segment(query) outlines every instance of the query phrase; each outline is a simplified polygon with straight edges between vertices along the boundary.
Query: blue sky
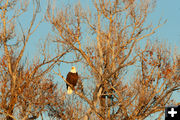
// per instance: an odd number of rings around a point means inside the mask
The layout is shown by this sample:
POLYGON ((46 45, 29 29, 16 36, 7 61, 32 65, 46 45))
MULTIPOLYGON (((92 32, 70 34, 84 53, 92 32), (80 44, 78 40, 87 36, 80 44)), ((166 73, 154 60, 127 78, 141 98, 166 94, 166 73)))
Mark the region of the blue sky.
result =
MULTIPOLYGON (((152 15, 152 20, 154 21, 158 21, 158 20, 161 16, 163 19, 167 19, 167 23, 160 28, 159 29, 158 37, 162 40, 167 40, 167 41, 170 45, 171 43, 173 47, 178 46, 176 47, 180 46, 180 30, 179 32, 180 24, 180 0, 172 0, 174 1, 168 0, 157 0, 157 6, 153 14, 152 15)), ((180 53, 180 48, 178 48, 178 52, 180 53)))
MULTIPOLYGON (((162 41, 166 41, 173 49, 176 45, 178 53, 180 53, 180 43, 180 0, 157 0, 157 5, 153 13, 150 15, 149 20, 153 22, 153 24, 157 24, 159 19, 162 17, 163 20, 167 19, 167 23, 161 27, 159 29, 156 34, 156 38, 157 37, 162 41)), ((40 45, 39 40, 41 40, 41 43, 49 35, 47 34, 52 32, 52 28, 50 24, 47 22, 45 22, 41 24, 37 30, 31 37, 28 43, 26 50, 25 55, 31 57, 29 58, 34 59, 33 57, 34 55, 38 55, 39 45, 40 45)), ((26 12, 23 16, 19 17, 19 21, 20 21, 24 28, 26 27, 31 19, 32 11, 26 12)), ((58 1, 56 5, 57 5, 60 10, 61 8, 61 7, 78 2, 78 0, 56 0, 58 1)), ((43 17, 46 11, 47 3, 42 0, 41 3, 41 12, 38 16, 37 22, 43 17)), ((91 7, 92 7, 92 3, 91 0, 80 0, 81 3, 84 8, 91 7)), ((70 64, 62 67, 64 77, 69 71, 71 66, 70 64)), ((180 98, 180 96, 179 94, 175 94, 175 96, 180 98)), ((30 5, 28 10, 32 9, 32 5, 30 5)), ((59 80, 59 82, 63 82, 63 80, 59 80)), ((177 100, 180 102, 180 99, 177 100)))
MULTIPOLYGON (((148 17, 151 18, 147 21, 152 22, 154 23, 152 24, 157 24, 160 18, 163 20, 167 19, 167 23, 158 29, 156 33, 156 37, 157 37, 162 41, 166 41, 172 48, 176 46, 178 49, 178 53, 180 53, 180 48, 177 46, 180 46, 180 30, 179 32, 180 24, 180 0, 172 0, 174 1, 166 0, 157 0, 157 5, 155 9, 151 15, 148 17)), ((44 23, 42 23, 37 30, 32 36, 29 41, 28 47, 27 50, 30 48, 31 48, 35 49, 30 52, 36 52, 36 45, 38 45, 39 47, 38 40, 41 39, 45 39, 48 35, 49 31, 50 33, 52 29, 50 24, 46 22, 44 23)), ((60 10, 63 6, 72 5, 77 2, 79 0, 57 0, 56 4, 60 10)), ((28 23, 27 21, 31 20, 31 15, 29 14, 33 12, 31 11, 29 12, 28 12, 19 18, 19 19, 24 26, 28 25, 28 23)), ((38 18, 42 18, 44 15, 46 11, 47 2, 41 2, 41 13, 37 16, 40 16, 38 18)), ((87 8, 89 5, 90 9, 92 7, 92 3, 91 0, 80 0, 81 3, 84 8, 87 8)), ((28 8, 30 9, 33 7, 31 6, 28 8)), ((38 22, 39 19, 37 19, 38 22)))

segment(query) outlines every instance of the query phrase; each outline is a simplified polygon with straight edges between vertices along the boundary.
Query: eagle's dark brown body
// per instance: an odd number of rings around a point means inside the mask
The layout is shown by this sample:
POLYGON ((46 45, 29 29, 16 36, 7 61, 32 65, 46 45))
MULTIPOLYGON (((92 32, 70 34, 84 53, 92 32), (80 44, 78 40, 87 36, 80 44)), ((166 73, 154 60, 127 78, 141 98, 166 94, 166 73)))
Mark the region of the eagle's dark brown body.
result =
MULTIPOLYGON (((67 82, 71 84, 71 86, 73 86, 71 87, 72 88, 72 90, 74 89, 75 86, 76 86, 78 80, 78 73, 77 72, 76 73, 69 72, 66 79, 67 82), (73 88, 72 87, 73 87, 73 88)), ((66 84, 67 85, 67 90, 69 85, 70 85, 66 84)))

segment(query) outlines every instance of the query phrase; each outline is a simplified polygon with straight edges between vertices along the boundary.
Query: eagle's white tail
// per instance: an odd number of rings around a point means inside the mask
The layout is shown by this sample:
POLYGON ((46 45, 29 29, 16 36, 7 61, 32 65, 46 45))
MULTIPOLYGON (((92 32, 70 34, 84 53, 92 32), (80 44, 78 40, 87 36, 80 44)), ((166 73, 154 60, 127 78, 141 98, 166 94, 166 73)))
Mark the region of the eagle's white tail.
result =
POLYGON ((69 85, 68 87, 67 94, 72 94, 73 91, 69 85))

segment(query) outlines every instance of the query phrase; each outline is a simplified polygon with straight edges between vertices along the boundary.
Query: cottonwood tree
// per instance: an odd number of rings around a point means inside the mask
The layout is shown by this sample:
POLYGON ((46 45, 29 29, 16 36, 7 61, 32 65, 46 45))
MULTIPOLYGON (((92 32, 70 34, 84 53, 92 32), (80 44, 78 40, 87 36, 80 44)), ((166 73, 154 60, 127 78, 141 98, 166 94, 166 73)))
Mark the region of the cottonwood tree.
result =
POLYGON ((34 119, 38 118, 46 110, 46 106, 51 103, 53 105, 57 103, 54 99, 56 95, 56 84, 52 83, 54 78, 49 72, 51 70, 58 60, 59 60, 69 51, 64 49, 59 55, 54 57, 48 56, 45 52, 45 48, 42 49, 42 59, 39 57, 33 55, 34 59, 32 61, 28 60, 29 58, 24 55, 25 49, 27 45, 28 41, 32 35, 36 30, 41 23, 42 19, 39 23, 35 22, 39 11, 39 1, 28 1, 8 0, 0 0, 0 42, 1 46, 0 65, 0 119, 12 120, 21 119, 21 120, 34 119), (33 12, 31 20, 26 30, 18 21, 18 17, 27 12, 28 4, 33 4, 33 12), (16 32, 19 30, 20 28, 20 32, 16 32))
MULTIPOLYGON (((85 105, 88 104, 88 108, 82 110, 83 106, 78 109, 71 108, 71 116, 68 116, 69 106, 63 105, 61 107, 50 107, 51 116, 61 119, 102 119, 144 119, 155 113, 159 112, 159 118, 161 118, 164 113, 165 106, 171 104, 177 105, 178 103, 172 99, 172 94, 176 91, 180 89, 179 74, 177 67, 179 63, 176 54, 172 54, 170 49, 167 49, 165 45, 156 41, 151 40, 153 35, 159 27, 165 23, 165 21, 160 21, 158 25, 148 24, 147 20, 155 5, 155 1, 151 0, 143 0, 139 1, 135 0, 93 0, 93 9, 88 11, 82 8, 80 4, 77 5, 73 8, 65 8, 60 10, 54 9, 56 8, 50 4, 47 10, 47 19, 52 25, 54 27, 57 34, 55 41, 65 46, 73 49, 76 54, 81 57, 81 62, 87 70, 82 73, 82 77, 87 72, 91 75, 87 79, 93 83, 92 88, 87 90, 85 87, 88 85, 84 85, 84 88, 91 95, 84 94, 76 90, 75 89, 75 94, 80 97, 75 99, 85 101, 81 104, 85 105), (141 41, 147 41, 145 45, 140 44, 141 41), (77 111, 84 114, 76 115, 77 111)), ((59 71, 58 75, 66 82, 66 81, 59 71)), ((69 102, 75 101, 73 100, 69 100, 69 102)))

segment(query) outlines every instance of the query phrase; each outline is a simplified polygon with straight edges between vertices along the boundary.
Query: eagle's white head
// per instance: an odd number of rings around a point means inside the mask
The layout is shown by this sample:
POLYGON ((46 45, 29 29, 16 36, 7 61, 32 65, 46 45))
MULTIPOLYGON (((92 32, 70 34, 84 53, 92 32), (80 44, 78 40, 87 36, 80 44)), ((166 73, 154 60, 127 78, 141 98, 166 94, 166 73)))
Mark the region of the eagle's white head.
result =
POLYGON ((72 65, 71 72, 72 73, 76 73, 76 68, 73 66, 72 65))

